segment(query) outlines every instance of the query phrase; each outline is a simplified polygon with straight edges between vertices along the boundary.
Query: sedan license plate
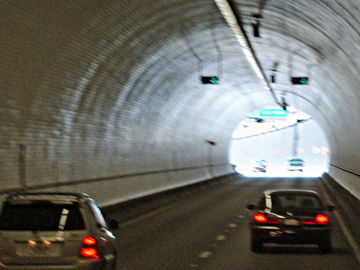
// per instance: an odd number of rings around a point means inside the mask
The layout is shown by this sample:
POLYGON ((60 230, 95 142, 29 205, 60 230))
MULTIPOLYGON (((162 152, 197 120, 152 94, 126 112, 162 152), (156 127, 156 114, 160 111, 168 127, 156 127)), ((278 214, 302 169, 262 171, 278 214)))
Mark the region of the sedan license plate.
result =
POLYGON ((284 221, 284 225, 294 226, 298 226, 299 225, 299 221, 295 219, 285 219, 284 221))

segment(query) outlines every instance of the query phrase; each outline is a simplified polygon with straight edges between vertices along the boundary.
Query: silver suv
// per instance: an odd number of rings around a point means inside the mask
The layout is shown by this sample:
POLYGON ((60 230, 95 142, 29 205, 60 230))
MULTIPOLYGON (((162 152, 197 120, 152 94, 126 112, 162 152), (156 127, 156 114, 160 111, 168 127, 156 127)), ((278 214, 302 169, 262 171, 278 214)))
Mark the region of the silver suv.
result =
POLYGON ((82 270, 95 270, 116 269, 116 256, 115 237, 109 230, 102 214, 95 201, 85 194, 79 193, 21 193, 9 195, 3 203, 0 218, 0 269, 29 270, 33 269, 82 270))

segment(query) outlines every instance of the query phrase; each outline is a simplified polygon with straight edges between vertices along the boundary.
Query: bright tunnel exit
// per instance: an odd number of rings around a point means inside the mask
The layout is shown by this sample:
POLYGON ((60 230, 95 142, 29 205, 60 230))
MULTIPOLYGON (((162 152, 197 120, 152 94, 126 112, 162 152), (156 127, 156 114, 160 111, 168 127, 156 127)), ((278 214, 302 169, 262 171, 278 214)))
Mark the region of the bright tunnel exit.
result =
POLYGON ((237 172, 246 176, 263 177, 272 177, 276 176, 283 177, 291 177, 295 176, 314 177, 320 176, 323 172, 327 173, 331 154, 326 137, 318 124, 309 115, 294 108, 288 107, 286 111, 278 107, 267 107, 252 113, 238 125, 237 129, 233 132, 229 152, 230 163, 234 165, 237 172))

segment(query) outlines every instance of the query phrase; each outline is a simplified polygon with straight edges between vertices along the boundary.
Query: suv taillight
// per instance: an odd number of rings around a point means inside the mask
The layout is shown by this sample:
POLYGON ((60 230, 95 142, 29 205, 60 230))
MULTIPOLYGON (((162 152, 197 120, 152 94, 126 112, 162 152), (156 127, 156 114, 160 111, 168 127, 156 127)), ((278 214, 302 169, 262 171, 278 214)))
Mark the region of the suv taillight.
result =
POLYGON ((90 236, 86 236, 88 237, 84 237, 82 240, 83 244, 85 245, 92 246, 96 244, 96 239, 90 236))
POLYGON ((97 259, 99 258, 97 250, 95 246, 96 244, 96 239, 90 236, 87 236, 82 239, 83 246, 80 251, 81 256, 84 258, 97 259))

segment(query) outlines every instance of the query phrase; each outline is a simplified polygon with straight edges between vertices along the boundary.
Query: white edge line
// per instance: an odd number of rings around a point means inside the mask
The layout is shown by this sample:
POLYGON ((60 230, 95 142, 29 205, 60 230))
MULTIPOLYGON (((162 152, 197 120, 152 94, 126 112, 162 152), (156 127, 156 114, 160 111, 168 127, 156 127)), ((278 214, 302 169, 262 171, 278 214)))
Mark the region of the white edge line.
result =
MULTIPOLYGON (((360 263, 360 248, 359 246, 352 235, 351 234, 348 228, 340 214, 335 210, 334 213, 334 215, 338 221, 341 228, 345 236, 355 255, 355 256, 359 263, 360 263)), ((324 196, 329 203, 333 205, 333 203, 331 199, 327 193, 322 183, 320 186, 323 191, 324 196)))

